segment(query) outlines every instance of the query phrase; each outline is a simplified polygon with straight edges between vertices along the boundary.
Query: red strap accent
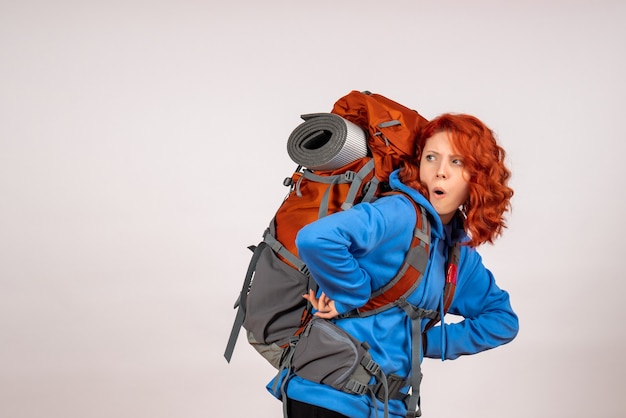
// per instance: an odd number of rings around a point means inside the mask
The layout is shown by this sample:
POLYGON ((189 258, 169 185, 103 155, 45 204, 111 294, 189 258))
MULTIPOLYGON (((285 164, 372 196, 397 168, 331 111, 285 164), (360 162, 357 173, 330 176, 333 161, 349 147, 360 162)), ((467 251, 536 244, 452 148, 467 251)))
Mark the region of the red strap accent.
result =
MULTIPOLYGON (((456 289, 458 273, 458 268, 460 253, 459 243, 449 249, 449 258, 444 288, 443 303, 443 312, 444 316, 448 312, 453 300, 456 289)), ((425 331, 433 327, 438 322, 444 318, 440 318, 438 319, 434 319, 428 322, 425 328, 425 331)))
POLYGON ((458 272, 458 267, 456 263, 455 265, 453 260, 448 266, 446 277, 446 281, 444 289, 444 314, 448 312, 453 299, 456 288, 458 272))

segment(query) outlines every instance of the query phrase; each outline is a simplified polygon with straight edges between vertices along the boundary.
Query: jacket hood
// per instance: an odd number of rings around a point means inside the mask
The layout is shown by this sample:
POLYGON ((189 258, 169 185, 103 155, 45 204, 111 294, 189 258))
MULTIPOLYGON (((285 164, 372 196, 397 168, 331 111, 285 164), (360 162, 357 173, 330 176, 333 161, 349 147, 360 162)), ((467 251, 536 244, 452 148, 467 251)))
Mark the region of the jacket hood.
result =
POLYGON ((439 238, 444 238, 444 228, 439 216, 427 198, 416 190, 402 183, 399 177, 400 168, 390 173, 389 184, 392 189, 401 191, 408 195, 418 204, 425 208, 431 219, 431 232, 439 238))

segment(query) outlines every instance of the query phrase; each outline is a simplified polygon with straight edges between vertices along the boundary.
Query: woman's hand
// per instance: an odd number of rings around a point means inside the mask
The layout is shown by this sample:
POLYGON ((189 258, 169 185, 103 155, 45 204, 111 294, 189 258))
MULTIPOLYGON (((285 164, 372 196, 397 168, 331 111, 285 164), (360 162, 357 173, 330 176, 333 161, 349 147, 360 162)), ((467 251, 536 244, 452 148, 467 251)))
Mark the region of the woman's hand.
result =
POLYGON ((335 308, 335 303, 322 292, 319 299, 316 296, 315 292, 310 289, 308 294, 304 294, 303 297, 310 302, 314 309, 318 310, 314 315, 321 318, 326 319, 330 319, 338 316, 338 312, 335 308))

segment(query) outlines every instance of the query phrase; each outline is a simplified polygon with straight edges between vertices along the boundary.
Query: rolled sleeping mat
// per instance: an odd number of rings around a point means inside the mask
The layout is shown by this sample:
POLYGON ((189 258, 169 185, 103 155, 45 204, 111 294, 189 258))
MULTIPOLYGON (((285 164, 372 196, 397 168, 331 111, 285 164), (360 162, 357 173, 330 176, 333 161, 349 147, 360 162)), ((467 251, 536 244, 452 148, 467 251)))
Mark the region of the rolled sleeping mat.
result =
POLYGON ((290 158, 297 164, 312 170, 324 171, 337 169, 368 155, 367 139, 364 130, 357 125, 335 114, 329 113, 318 113, 301 116, 305 121, 292 132, 287 143, 287 148, 290 158))

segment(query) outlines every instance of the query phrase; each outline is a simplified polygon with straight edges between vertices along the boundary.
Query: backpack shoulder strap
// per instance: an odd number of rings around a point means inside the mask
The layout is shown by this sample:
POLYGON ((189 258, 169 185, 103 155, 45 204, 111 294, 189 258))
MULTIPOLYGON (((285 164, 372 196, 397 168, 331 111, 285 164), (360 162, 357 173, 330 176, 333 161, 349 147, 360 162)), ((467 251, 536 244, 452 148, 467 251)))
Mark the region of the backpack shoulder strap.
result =
MULTIPOLYGON (((420 284, 428 262, 430 246, 430 226, 425 209, 408 197, 409 201, 413 204, 416 212, 416 222, 411 243, 402 265, 394 277, 384 286, 373 293, 369 301, 363 306, 351 312, 346 313, 341 317, 369 316, 383 311, 404 301, 420 284)), ((406 195, 398 191, 392 191, 384 194, 384 196, 396 194, 406 195)))

